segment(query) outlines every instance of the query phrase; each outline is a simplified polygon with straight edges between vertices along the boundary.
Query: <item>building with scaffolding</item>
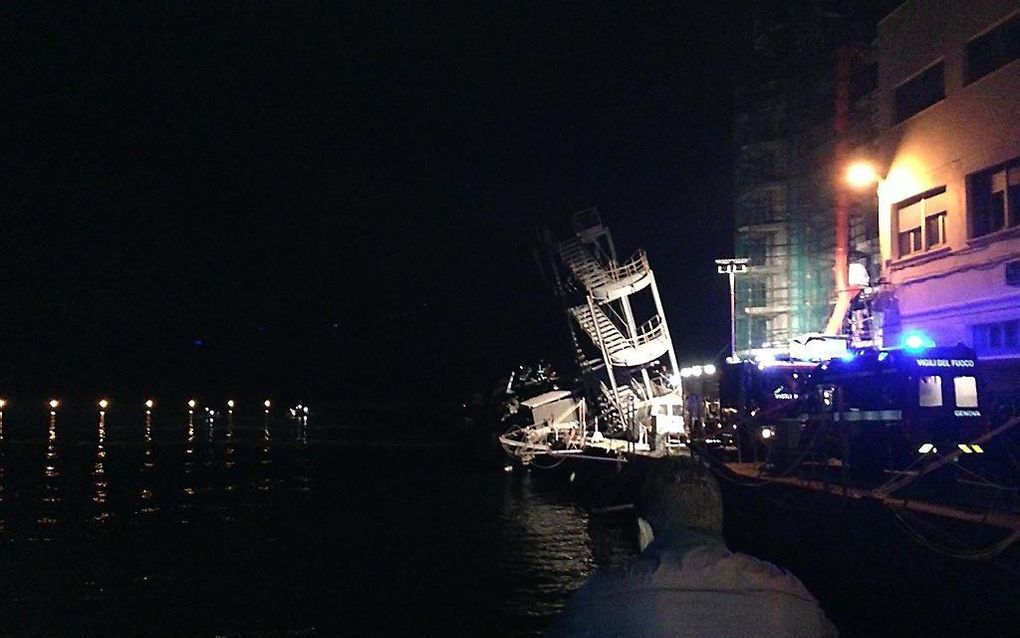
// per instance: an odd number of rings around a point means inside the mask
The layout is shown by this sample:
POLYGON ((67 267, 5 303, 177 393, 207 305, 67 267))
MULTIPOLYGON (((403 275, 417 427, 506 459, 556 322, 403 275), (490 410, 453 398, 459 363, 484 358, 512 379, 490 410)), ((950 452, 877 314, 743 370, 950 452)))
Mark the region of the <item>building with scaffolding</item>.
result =
MULTIPOLYGON (((758 11, 755 17, 753 51, 747 80, 740 85, 736 94, 734 207, 736 256, 749 258, 749 271, 737 278, 734 346, 739 354, 762 348, 784 347, 793 336, 823 330, 835 302, 833 269, 834 215, 841 192, 837 174, 841 147, 858 145, 874 136, 873 116, 877 75, 871 44, 874 18, 867 13, 838 15, 824 9, 821 2, 802 1, 758 11)), ((843 200, 849 219, 849 259, 876 279, 879 271, 874 200, 868 197, 843 200)))

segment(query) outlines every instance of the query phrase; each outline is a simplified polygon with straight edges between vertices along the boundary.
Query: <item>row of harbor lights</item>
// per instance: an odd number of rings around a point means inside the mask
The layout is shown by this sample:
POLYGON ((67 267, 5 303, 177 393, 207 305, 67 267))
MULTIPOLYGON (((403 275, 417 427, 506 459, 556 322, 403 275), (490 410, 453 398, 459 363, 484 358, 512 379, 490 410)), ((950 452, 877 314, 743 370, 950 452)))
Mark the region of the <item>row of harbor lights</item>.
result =
POLYGON ((706 364, 704 365, 698 365, 682 368, 680 371, 680 376, 684 378, 706 376, 711 376, 715 374, 717 370, 715 364, 706 364))
MULTIPOLYGON (((54 398, 47 403, 51 416, 55 416, 61 404, 60 400, 54 398)), ((97 404, 101 415, 105 415, 106 411, 110 405, 110 401, 105 398, 101 398, 97 404)), ((300 413, 307 415, 309 411, 309 407, 298 404, 295 408, 290 409, 291 415, 296 415, 300 413)), ((155 400, 149 399, 144 402, 146 410, 146 415, 150 415, 155 406, 155 400)), ((187 403, 188 411, 190 416, 198 406, 198 402, 194 399, 190 399, 187 403)), ((236 404, 234 400, 230 399, 226 403, 228 414, 232 414, 236 404)), ((2 418, 3 412, 8 403, 6 399, 0 398, 0 418, 2 418)), ((265 413, 269 414, 273 403, 268 399, 263 402, 265 413)), ((207 407, 206 410, 211 412, 211 409, 207 407)))

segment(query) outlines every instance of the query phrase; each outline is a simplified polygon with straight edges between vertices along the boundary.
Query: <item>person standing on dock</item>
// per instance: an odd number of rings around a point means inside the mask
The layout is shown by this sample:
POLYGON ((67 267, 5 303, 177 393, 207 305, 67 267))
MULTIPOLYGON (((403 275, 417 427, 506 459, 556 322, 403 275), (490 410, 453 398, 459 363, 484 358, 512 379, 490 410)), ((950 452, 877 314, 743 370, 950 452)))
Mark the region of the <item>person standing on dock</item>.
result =
POLYGON ((723 506, 720 488, 714 476, 692 458, 676 457, 664 461, 650 472, 642 488, 638 504, 638 524, 642 555, 625 566, 594 575, 568 602, 566 607, 544 635, 552 637, 693 637, 756 636, 764 638, 810 638, 839 636, 836 630, 806 587, 792 574, 768 562, 740 553, 730 552, 722 537, 723 506))

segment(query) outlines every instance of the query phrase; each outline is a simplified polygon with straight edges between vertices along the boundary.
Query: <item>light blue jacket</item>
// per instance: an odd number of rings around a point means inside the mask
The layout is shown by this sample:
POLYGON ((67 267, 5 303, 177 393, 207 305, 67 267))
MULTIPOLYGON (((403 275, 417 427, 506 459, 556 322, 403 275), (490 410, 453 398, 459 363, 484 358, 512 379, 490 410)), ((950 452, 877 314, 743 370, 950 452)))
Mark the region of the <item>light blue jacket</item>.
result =
POLYGON ((546 636, 645 638, 685 637, 830 638, 838 635, 813 596, 795 576, 771 564, 748 555, 729 551, 721 538, 685 530, 652 542, 639 558, 625 566, 597 574, 572 596, 563 612, 547 631, 546 636))

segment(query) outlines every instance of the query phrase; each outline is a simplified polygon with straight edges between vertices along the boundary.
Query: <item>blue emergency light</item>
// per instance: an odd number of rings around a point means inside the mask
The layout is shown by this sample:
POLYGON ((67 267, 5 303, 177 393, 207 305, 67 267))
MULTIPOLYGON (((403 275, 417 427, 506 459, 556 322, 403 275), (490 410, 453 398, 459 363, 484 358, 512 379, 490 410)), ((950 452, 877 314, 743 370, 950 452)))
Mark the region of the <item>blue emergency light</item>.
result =
POLYGON ((917 351, 929 348, 935 347, 936 344, 932 338, 925 334, 917 331, 911 331, 904 334, 901 340, 902 347, 907 350, 913 351, 917 351))

